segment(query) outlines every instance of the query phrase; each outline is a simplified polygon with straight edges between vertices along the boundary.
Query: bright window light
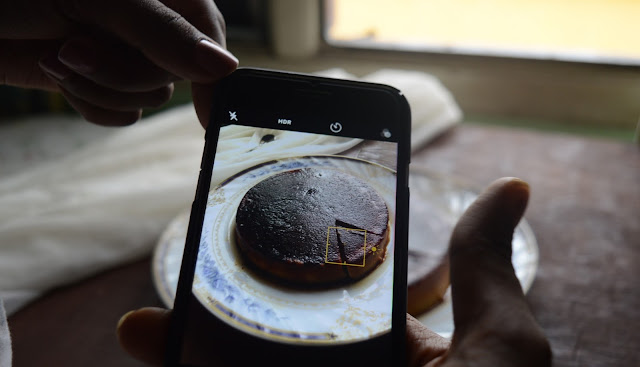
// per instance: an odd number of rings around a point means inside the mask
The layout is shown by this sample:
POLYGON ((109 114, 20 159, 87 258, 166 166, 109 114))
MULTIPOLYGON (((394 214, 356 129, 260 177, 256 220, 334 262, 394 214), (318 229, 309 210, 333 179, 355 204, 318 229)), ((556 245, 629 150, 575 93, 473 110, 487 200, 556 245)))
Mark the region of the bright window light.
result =
POLYGON ((471 54, 622 64, 640 64, 640 0, 327 0, 325 4, 325 35, 328 43, 338 46, 396 49, 471 54))

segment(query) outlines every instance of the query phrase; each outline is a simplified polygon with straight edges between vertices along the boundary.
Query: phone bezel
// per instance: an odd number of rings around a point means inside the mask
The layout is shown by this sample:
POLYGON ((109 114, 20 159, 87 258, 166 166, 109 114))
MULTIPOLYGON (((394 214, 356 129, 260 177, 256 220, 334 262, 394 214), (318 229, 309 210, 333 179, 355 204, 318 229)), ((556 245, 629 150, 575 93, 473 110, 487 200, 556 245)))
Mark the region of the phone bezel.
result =
MULTIPOLYGON (((179 364, 182 340, 187 314, 187 308, 193 281, 207 198, 210 187, 214 160, 220 128, 230 123, 225 115, 230 100, 243 93, 242 88, 253 86, 243 103, 256 106, 261 119, 246 118, 254 123, 247 126, 257 126, 268 120, 264 118, 265 112, 277 110, 281 104, 295 107, 286 109, 290 115, 308 114, 307 108, 318 108, 318 119, 324 118, 330 109, 320 108, 331 101, 333 110, 341 110, 341 116, 352 122, 344 126, 339 136, 398 142, 395 239, 392 326, 389 334, 394 365, 405 365, 406 306, 407 298, 407 260, 409 192, 408 185, 408 167, 410 160, 410 112, 408 104, 401 92, 391 87, 384 85, 326 78, 302 74, 250 68, 240 68, 215 86, 209 127, 205 135, 205 144, 196 193, 192 208, 171 321, 165 361, 165 366, 185 366, 179 364), (379 131, 389 126, 389 121, 393 121, 391 138, 381 139, 379 131)), ((325 128, 313 121, 308 121, 303 125, 291 126, 290 130, 327 134, 325 128)), ((288 127, 260 126, 286 130, 288 127)), ((328 348, 324 347, 305 347, 310 348, 328 348)))

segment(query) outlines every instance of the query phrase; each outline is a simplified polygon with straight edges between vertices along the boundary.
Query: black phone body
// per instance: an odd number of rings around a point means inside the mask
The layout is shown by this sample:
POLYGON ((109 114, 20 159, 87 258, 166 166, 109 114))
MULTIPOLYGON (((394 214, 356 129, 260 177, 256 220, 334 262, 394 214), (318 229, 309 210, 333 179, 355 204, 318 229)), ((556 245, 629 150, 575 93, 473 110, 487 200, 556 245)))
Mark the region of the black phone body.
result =
POLYGON ((216 87, 195 200, 193 204, 173 313, 166 359, 166 366, 239 366, 270 362, 283 366, 334 366, 347 365, 396 366, 405 364, 407 238, 408 234, 408 167, 410 155, 410 112, 406 100, 398 90, 382 85, 330 79, 307 75, 241 68, 223 80, 216 87), (300 246, 313 242, 320 255, 285 253, 299 231, 319 233, 315 238, 305 237, 300 246), (281 209, 278 223, 299 220, 274 229, 274 222, 260 222, 274 213, 261 207, 240 213, 249 204, 273 206, 273 200, 291 203, 281 209), (264 205, 247 198, 253 188, 261 188, 268 197, 264 205), (371 219, 385 209, 388 217, 384 234, 371 219), (324 189, 334 191, 306 207, 305 195, 321 195, 324 189), (265 255, 260 252, 263 240, 274 246, 286 246, 265 255), (254 224, 248 231, 250 237, 256 232, 259 239, 248 239, 239 230, 254 224), (325 183, 316 185, 315 177, 325 175, 325 183), (385 203, 382 208, 371 203, 380 198, 385 203), (344 221, 356 210, 366 212, 344 221), (307 182, 294 181, 305 173, 307 182), (296 227, 292 236, 285 228, 296 227))

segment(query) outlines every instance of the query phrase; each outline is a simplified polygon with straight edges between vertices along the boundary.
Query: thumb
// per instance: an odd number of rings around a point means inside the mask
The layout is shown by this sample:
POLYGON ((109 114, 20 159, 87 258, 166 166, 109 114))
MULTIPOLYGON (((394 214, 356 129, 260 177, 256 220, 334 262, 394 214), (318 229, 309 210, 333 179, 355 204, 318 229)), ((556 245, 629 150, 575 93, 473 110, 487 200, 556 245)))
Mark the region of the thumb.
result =
POLYGON ((511 262, 511 245, 514 230, 525 210, 529 196, 529 186, 524 181, 513 178, 502 178, 491 184, 466 211, 454 229, 449 247, 452 295, 455 329, 451 350, 447 358, 450 362, 479 357, 491 366, 512 365, 550 366, 550 353, 548 343, 530 311, 511 262))
POLYGON ((513 232, 524 212, 529 198, 529 187, 525 182, 518 179, 504 178, 496 181, 489 186, 465 212, 457 224, 452 234, 449 250, 454 319, 457 334, 462 334, 468 326, 473 324, 481 314, 491 310, 494 305, 496 297, 503 303, 509 298, 509 302, 524 302, 523 294, 511 263, 512 250, 511 245, 513 232))
POLYGON ((202 84, 194 82, 191 85, 193 104, 198 118, 202 126, 206 129, 209 123, 210 119, 211 108, 213 99, 214 91, 214 84, 202 84))
POLYGON ((153 366, 162 366, 166 348, 166 344, 168 337, 171 311, 165 309, 148 307, 126 313, 118 323, 116 332, 120 345, 128 354, 137 359, 153 366))

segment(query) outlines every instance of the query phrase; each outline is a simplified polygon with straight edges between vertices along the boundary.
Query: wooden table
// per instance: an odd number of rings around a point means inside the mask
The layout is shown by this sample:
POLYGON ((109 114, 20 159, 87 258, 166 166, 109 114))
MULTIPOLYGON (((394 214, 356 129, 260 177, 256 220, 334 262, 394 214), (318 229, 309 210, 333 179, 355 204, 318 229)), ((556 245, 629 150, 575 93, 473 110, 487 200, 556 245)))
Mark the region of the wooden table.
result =
MULTIPOLYGON (((439 173, 453 176, 479 190, 499 176, 517 176, 532 184, 532 196, 526 216, 537 237, 540 249, 540 264, 535 282, 527 296, 533 311, 551 342, 556 367, 591 366, 640 366, 640 151, 637 145, 512 129, 463 125, 448 133, 414 155, 412 164, 439 173)), ((119 350, 114 335, 115 326, 120 316, 128 310, 148 305, 161 305, 151 283, 149 259, 145 259, 108 272, 78 284, 55 291, 10 317, 14 351, 14 366, 141 366, 119 350)))

